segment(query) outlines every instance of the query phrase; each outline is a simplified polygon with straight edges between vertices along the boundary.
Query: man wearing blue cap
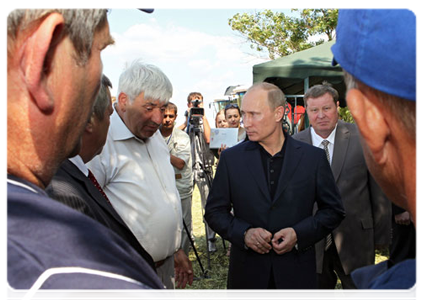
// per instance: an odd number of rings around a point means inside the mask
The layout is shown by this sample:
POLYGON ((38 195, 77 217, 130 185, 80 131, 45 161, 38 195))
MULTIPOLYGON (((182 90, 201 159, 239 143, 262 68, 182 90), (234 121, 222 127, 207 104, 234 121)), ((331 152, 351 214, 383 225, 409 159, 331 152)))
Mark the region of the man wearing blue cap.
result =
MULTIPOLYGON (((339 63, 344 69, 347 88, 347 103, 361 133, 363 148, 369 169, 385 193, 392 202, 410 212, 412 221, 416 223, 416 120, 416 19, 414 14, 407 10, 341 10, 339 14, 336 43, 332 48, 335 63, 339 63)), ((392 289, 411 288, 415 283, 415 260, 411 259, 397 264, 387 270, 387 262, 357 270, 351 274, 358 288, 392 289)))

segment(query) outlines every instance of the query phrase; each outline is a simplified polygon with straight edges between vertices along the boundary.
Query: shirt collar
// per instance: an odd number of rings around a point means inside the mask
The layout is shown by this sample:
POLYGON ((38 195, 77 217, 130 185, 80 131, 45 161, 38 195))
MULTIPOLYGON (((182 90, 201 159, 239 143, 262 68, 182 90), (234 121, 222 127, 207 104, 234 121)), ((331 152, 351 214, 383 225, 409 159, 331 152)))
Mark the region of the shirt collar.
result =
POLYGON ((125 140, 133 138, 135 138, 140 141, 143 141, 141 140, 136 138, 135 136, 127 127, 123 121, 114 107, 115 110, 113 114, 111 115, 110 120, 110 126, 109 130, 114 141, 125 140))
POLYGON ((312 141, 313 145, 319 147, 321 144, 323 140, 327 140, 331 143, 330 144, 334 145, 336 132, 338 123, 337 123, 335 127, 329 136, 326 138, 325 139, 318 135, 315 131, 313 127, 309 127, 311 128, 310 133, 311 131, 312 141))
POLYGON ((23 188, 34 193, 43 195, 47 197, 48 197, 46 192, 38 186, 26 180, 10 174, 7 174, 7 183, 15 186, 23 188))
POLYGON ((79 155, 77 155, 69 159, 69 161, 71 161, 87 178, 89 173, 88 167, 85 164, 82 159, 79 155))

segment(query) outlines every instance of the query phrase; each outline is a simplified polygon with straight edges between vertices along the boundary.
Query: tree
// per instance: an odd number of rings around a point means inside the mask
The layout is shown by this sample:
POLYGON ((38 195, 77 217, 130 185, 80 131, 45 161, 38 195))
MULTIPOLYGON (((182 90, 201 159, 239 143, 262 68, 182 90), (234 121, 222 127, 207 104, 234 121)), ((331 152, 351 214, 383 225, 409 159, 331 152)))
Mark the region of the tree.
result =
MULTIPOLYGON (((330 41, 333 39, 335 30, 337 25, 338 13, 338 9, 303 9, 300 13, 301 18, 303 19, 308 29, 310 36, 317 34, 325 34, 328 40, 330 41)), ((294 9, 291 11, 298 11, 298 9, 294 9)))
MULTIPOLYGON (((307 49, 317 45, 323 43, 323 39, 316 41, 310 41, 310 37, 325 33, 329 41, 333 39, 333 34, 337 24, 338 10, 334 9, 305 9, 300 12, 300 17, 288 16, 281 12, 275 12, 268 10, 251 14, 247 13, 237 14, 230 18, 228 22, 233 31, 237 31, 251 43, 250 47, 260 52, 267 50, 270 58, 273 59, 291 54, 295 52, 307 49)), ((299 11, 295 9, 291 11, 299 11)))

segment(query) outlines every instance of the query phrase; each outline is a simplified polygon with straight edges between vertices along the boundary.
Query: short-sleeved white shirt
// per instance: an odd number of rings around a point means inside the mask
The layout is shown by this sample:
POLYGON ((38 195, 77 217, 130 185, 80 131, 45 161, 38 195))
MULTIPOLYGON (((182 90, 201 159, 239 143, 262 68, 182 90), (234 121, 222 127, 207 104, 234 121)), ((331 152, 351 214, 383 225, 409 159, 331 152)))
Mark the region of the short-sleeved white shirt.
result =
POLYGON ((172 255, 180 248, 182 225, 182 213, 180 197, 176 187, 174 171, 170 161, 169 151, 159 130, 151 137, 144 141, 134 136, 121 119, 116 111, 111 117, 107 140, 102 152, 87 164, 106 193, 113 206, 132 231, 141 244, 156 262, 164 259, 172 255))

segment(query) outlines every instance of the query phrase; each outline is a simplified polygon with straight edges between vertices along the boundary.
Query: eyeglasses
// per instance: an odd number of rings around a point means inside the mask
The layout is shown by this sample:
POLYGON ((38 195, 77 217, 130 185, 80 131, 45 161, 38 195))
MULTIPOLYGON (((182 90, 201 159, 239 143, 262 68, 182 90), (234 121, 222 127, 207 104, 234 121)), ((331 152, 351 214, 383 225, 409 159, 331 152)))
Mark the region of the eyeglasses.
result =
POLYGON ((235 103, 231 103, 225 106, 225 110, 232 109, 230 108, 234 108, 238 109, 239 108, 237 104, 235 103))

